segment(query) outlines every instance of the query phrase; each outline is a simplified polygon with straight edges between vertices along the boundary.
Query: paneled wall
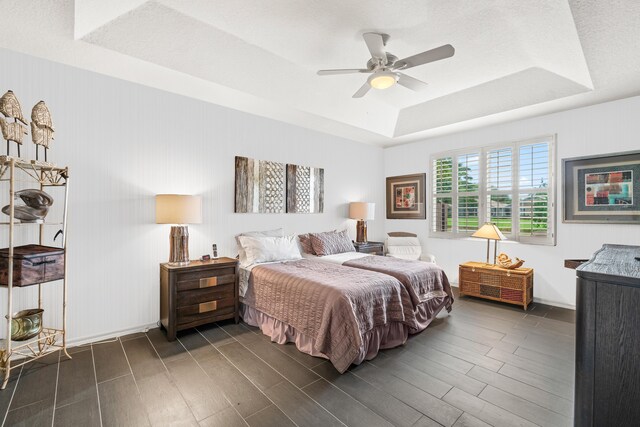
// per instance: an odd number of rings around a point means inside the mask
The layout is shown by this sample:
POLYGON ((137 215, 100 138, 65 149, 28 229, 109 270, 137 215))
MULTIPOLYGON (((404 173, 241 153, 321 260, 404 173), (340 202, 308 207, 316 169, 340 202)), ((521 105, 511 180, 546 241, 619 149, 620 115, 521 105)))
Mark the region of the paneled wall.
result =
MULTIPOLYGON (((156 323, 159 318, 158 264, 168 259, 170 226, 154 224, 154 195, 158 193, 199 194, 203 196, 203 224, 190 226, 190 248, 192 257, 211 252, 211 243, 217 243, 221 255, 236 256, 234 237, 238 232, 282 227, 290 234, 307 231, 320 231, 346 227, 355 234, 355 222, 347 219, 349 201, 376 201, 376 220, 369 222, 371 238, 381 238, 384 225, 383 150, 282 123, 5 50, 0 50, 0 92, 11 88, 20 99, 25 115, 30 115, 31 107, 42 98, 50 106, 57 132, 49 159, 70 166, 71 176, 69 207, 69 338, 75 342, 95 337, 112 335, 156 323), (235 155, 325 168, 325 209, 323 214, 234 214, 234 159, 235 155)), ((16 298, 16 310, 38 304, 31 290, 16 298)), ((46 304, 44 317, 51 322, 60 321, 58 306, 46 304)), ((51 284, 44 289, 47 302, 62 298, 57 285, 51 284)), ((29 141, 23 148, 23 157, 34 158, 34 147, 29 141)), ((18 243, 26 243, 30 232, 23 226, 18 243)), ((6 306, 6 292, 0 289, 1 307, 6 306)), ((49 230, 46 239, 51 240, 55 230, 49 230)))
MULTIPOLYGON (((429 173, 429 160, 431 154, 454 149, 530 139, 539 136, 557 134, 557 177, 556 181, 557 197, 557 246, 542 246, 522 244, 512 242, 500 244, 500 249, 512 256, 526 260, 525 266, 535 268, 534 299, 548 303, 569 306, 575 306, 575 271, 563 268, 563 259, 568 258, 587 258, 604 243, 631 244, 640 245, 640 225, 562 224, 562 198, 561 159, 640 149, 640 96, 598 105, 446 136, 386 149, 385 154, 385 176, 422 172, 429 173)), ((428 238, 428 220, 385 220, 386 231, 404 230, 418 233, 426 250, 434 254, 452 281, 457 281, 459 263, 471 260, 484 260, 486 241, 475 239, 444 239, 428 238)))

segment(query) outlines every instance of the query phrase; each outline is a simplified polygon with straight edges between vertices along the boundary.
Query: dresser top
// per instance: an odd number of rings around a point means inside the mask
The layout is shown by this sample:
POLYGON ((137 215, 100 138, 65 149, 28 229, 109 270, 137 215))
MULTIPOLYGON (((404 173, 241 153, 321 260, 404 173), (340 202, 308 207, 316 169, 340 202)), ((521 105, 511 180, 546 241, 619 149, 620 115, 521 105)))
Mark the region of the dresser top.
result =
POLYGON ((470 261, 460 265, 462 267, 477 269, 488 271, 492 271, 505 273, 522 274, 530 274, 534 269, 527 267, 522 267, 514 269, 507 269, 494 264, 489 264, 482 262, 478 262, 470 261))
POLYGON ((640 246, 617 245, 613 244, 605 244, 601 249, 594 253, 591 259, 577 268, 577 275, 581 277, 592 278, 598 280, 607 280, 607 277, 612 277, 613 281, 623 277, 628 280, 630 284, 640 286, 640 260, 636 260, 635 257, 640 257, 640 246))
POLYGON ((205 261, 197 260, 193 260, 187 265, 172 265, 168 263, 161 263, 161 266, 169 270, 176 270, 191 269, 201 267, 206 267, 217 266, 221 267, 228 266, 234 266, 238 263, 237 259, 225 257, 221 257, 219 258, 205 261))

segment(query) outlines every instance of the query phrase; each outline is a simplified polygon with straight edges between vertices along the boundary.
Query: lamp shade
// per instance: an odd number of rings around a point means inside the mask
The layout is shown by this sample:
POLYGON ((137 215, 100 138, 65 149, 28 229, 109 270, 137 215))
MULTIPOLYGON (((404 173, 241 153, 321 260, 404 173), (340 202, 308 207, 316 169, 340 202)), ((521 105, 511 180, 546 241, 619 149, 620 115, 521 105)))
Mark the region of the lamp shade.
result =
POLYGON ((495 224, 487 222, 474 233, 471 235, 474 237, 495 240, 506 240, 506 238, 498 228, 495 224))
POLYGON ((349 219, 366 220, 373 220, 375 211, 375 203, 363 202, 351 202, 349 206, 349 219))
POLYGON ((201 196, 169 194, 160 194, 156 196, 156 223, 161 224, 198 224, 202 222, 202 201, 201 196))

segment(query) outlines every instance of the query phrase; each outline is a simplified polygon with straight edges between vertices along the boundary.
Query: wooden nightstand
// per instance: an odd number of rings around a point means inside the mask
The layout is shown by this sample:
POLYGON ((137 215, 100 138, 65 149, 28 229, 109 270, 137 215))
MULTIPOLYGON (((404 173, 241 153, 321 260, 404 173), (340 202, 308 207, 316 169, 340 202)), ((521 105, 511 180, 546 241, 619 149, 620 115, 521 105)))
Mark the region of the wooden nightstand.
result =
POLYGON ((187 266, 172 266, 166 263, 160 264, 160 314, 162 326, 166 329, 169 342, 175 340, 177 331, 190 328, 204 324, 232 318, 238 323, 239 319, 238 268, 238 260, 224 257, 208 261, 193 261, 187 266))
POLYGON ((459 265, 459 290, 461 296, 468 295, 512 304, 521 305, 526 310, 528 306, 532 301, 533 289, 533 276, 534 270, 530 268, 507 269, 492 265, 479 262, 468 262, 463 264, 459 265))
POLYGON ((367 241, 369 242, 362 243, 352 242, 357 252, 368 253, 375 255, 384 255, 384 243, 379 242, 367 241))

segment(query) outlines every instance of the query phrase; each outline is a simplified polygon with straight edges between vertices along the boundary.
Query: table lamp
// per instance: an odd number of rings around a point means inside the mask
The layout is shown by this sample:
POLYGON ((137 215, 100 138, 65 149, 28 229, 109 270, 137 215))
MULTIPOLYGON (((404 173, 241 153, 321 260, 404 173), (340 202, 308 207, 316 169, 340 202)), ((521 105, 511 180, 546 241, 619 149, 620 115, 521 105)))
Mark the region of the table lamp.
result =
POLYGON ((493 240, 495 241, 494 246, 494 260, 493 264, 495 264, 497 251, 497 240, 506 240, 506 238, 498 228, 496 225, 489 222, 487 222, 474 233, 473 232, 472 237, 482 238, 487 239, 487 247, 486 264, 489 264, 490 241, 493 240))
POLYGON ((356 243, 367 243, 367 227, 366 220, 374 220, 375 203, 363 202, 351 202, 349 206, 349 219, 357 219, 356 230, 356 243))
POLYGON ((156 224, 172 224, 170 235, 170 254, 169 265, 189 265, 188 232, 188 226, 183 224, 198 224, 202 222, 202 201, 201 196, 169 194, 158 194, 156 197, 156 224))

